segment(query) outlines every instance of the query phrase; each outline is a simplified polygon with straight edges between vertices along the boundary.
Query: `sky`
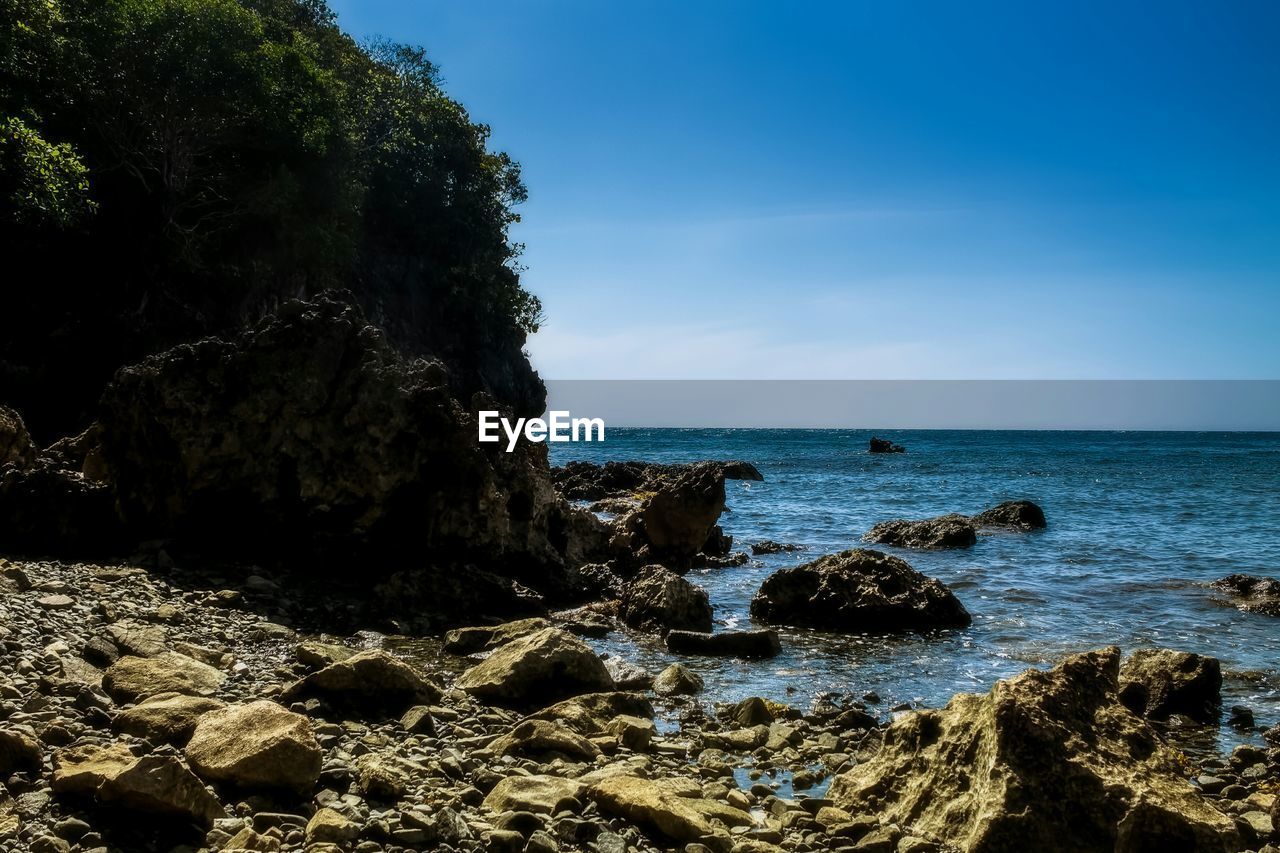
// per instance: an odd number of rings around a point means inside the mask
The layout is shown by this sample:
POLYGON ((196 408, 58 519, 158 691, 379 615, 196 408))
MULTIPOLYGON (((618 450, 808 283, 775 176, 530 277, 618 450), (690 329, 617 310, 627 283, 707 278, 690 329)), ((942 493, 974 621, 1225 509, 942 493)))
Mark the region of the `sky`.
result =
POLYGON ((523 282, 543 300, 547 321, 526 347, 542 376, 554 379, 953 379, 1280 378, 1280 4, 1272 2, 863 2, 600 2, 596 0, 332 0, 341 25, 359 39, 377 35, 422 45, 440 67, 446 90, 493 130, 492 144, 520 161, 530 195, 512 237, 525 244, 523 282))

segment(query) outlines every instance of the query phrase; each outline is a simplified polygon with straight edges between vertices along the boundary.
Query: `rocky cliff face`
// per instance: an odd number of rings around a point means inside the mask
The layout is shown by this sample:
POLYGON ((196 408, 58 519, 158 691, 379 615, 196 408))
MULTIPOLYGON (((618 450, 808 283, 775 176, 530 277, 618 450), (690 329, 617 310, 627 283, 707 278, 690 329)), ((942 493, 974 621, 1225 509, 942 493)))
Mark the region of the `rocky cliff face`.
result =
POLYGON ((1146 724, 1123 707, 1117 698, 1120 652, 1114 647, 1072 656, 1050 671, 1031 670, 998 684, 985 696, 958 694, 943 710, 914 713, 891 724, 877 757, 835 779, 829 796, 852 814, 872 813, 922 834, 947 841, 967 853, 1017 851, 1235 851, 1240 846, 1234 822, 1207 803, 1175 773, 1175 759, 1146 724))
POLYGON ((405 359, 355 307, 335 299, 287 303, 278 313, 237 336, 180 346, 118 371, 100 404, 102 454, 123 520, 136 538, 178 537, 209 550, 305 559, 329 564, 359 558, 376 574, 427 565, 478 564, 546 591, 561 592, 567 567, 591 549, 599 524, 555 495, 542 446, 519 446, 513 454, 478 442, 474 409, 498 406, 481 394, 466 408, 452 396, 447 370, 438 362, 405 359))

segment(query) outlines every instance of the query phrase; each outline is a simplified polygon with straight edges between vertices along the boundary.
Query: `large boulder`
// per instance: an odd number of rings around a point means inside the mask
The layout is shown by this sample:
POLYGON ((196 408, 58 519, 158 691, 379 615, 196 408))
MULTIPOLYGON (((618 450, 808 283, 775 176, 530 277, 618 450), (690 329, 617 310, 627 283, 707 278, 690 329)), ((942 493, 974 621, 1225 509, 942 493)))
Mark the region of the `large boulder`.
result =
POLYGON ((578 812, 587 787, 574 780, 544 775, 533 775, 529 776, 513 775, 500 780, 484 799, 483 805, 494 813, 510 811, 529 812, 536 814, 552 815, 568 809, 578 812))
POLYGON ((886 730, 879 754, 835 779, 828 795, 838 807, 854 815, 868 814, 912 833, 942 840, 966 853, 1009 853, 1026 850, 1069 851, 1103 850, 1130 853, 1171 850, 1235 852, 1240 844, 1234 822, 1193 790, 1179 774, 1176 755, 1166 749, 1146 723, 1129 712, 1118 700, 1119 649, 1109 648, 1070 657, 1050 671, 1031 670, 995 685, 987 695, 957 694, 943 710, 914 712, 897 720, 886 730))
POLYGON ((1233 574, 1212 583, 1211 586, 1232 596, 1237 607, 1244 612, 1275 616, 1280 616, 1280 580, 1242 574, 1233 574))
POLYGON ((922 575, 901 559, 874 550, 853 549, 824 557, 797 567, 782 569, 766 579, 751 603, 751 616, 764 622, 843 632, 880 632, 968 626, 971 622, 971 616, 950 590, 939 581, 922 575))
POLYGON ((1202 723, 1211 723, 1217 720, 1220 712, 1222 678, 1220 664, 1216 658, 1168 649, 1142 649, 1132 653, 1124 663, 1119 676, 1119 700, 1136 715, 1161 720, 1177 713, 1202 723))
POLYGON ((189 740, 200 717, 209 712, 226 707, 223 702, 211 698, 170 693, 153 696, 118 714, 113 720, 115 730, 144 738, 156 744, 171 743, 181 746, 189 740))
POLYGON ((353 557, 389 573, 410 552, 417 564, 478 564, 513 575, 543 591, 558 590, 562 569, 577 553, 573 534, 591 528, 605 534, 591 516, 557 497, 548 474, 545 445, 522 443, 511 454, 498 444, 477 442, 476 410, 498 408, 479 395, 465 408, 452 396, 447 372, 440 363, 406 359, 355 307, 327 296, 313 302, 292 302, 237 336, 182 345, 120 370, 101 398, 102 450, 122 514, 135 535, 189 539, 209 549, 233 549, 260 559, 266 553, 345 570, 353 557))
POLYGON ((213 696, 226 680, 226 674, 209 665, 175 652, 164 652, 152 657, 125 656, 119 659, 107 669, 103 677, 103 689, 116 701, 132 701, 162 693, 174 693, 196 696, 213 696))
POLYGON ((988 527, 1027 531, 1046 528, 1046 520, 1042 508, 1029 500, 1016 500, 1002 503, 972 517, 972 522, 979 527, 988 527))
POLYGON ((294 713, 271 701, 259 700, 248 704, 231 706, 205 714, 199 720, 184 753, 193 769, 203 778, 248 789, 281 789, 305 793, 315 786, 320 774, 323 755, 307 717, 294 713))
POLYGON ((717 831, 711 821, 718 820, 727 827, 750 826, 754 823, 749 814, 726 804, 697 797, 687 797, 674 783, 645 779, 634 776, 622 775, 600 781, 590 787, 588 794, 604 813, 621 817, 661 837, 680 842, 696 842, 708 835, 728 835, 722 830, 717 831))
POLYGON ((36 459, 37 450, 23 420, 17 411, 0 404, 0 467, 11 463, 19 467, 27 466, 36 459))
POLYGON ((384 651, 375 649, 358 653, 329 665, 288 686, 281 697, 286 701, 312 697, 319 698, 340 709, 360 709, 399 712, 411 706, 438 702, 442 695, 442 689, 410 664, 384 651))
POLYGON ((557 628, 547 628, 533 634, 510 642, 492 652, 488 658, 465 672, 457 679, 456 686, 485 701, 516 706, 528 706, 586 693, 613 690, 614 684, 602 660, 584 643, 569 633, 557 628))
POLYGON ((645 536, 655 554, 669 557, 675 560, 688 560, 700 553, 725 507, 725 478, 718 466, 709 463, 694 466, 669 482, 663 484, 640 511, 645 536))
POLYGON ((207 829, 218 819, 226 816, 225 810, 219 801, 191 771, 177 757, 170 755, 149 755, 138 759, 103 782, 97 790, 97 799, 112 810, 119 809, 137 812, 158 818, 190 822, 207 829))
POLYGON ((627 589, 618 614, 625 624, 641 629, 662 633, 671 629, 677 629, 710 632, 712 625, 712 610, 706 591, 661 565, 651 565, 643 568, 627 589))
POLYGON ((934 518, 914 521, 898 520, 883 522, 874 525, 863 537, 865 542, 915 549, 940 549, 970 547, 976 543, 976 529, 968 517, 960 514, 949 514, 934 518))

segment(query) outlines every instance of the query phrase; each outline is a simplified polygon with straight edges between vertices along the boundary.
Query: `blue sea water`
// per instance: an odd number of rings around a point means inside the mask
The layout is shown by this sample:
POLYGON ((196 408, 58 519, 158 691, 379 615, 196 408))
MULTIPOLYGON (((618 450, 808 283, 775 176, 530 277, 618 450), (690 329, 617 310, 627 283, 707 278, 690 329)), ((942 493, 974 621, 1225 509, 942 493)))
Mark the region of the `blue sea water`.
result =
MULTIPOLYGON (((986 534, 970 549, 928 552, 883 548, 949 585, 975 618, 972 627, 923 635, 853 636, 783 630, 783 654, 763 663, 698 657, 688 662, 707 680, 707 696, 731 700, 757 694, 804 707, 820 692, 879 693, 881 712, 900 702, 939 708, 956 692, 980 692, 1029 666, 1048 666, 1070 653, 1116 643, 1125 650, 1161 646, 1214 655, 1224 664, 1224 704, 1251 707, 1261 725, 1280 723, 1280 618, 1242 613, 1206 584, 1232 572, 1280 576, 1280 433, 885 431, 875 433, 907 446, 907 454, 868 455, 868 430, 617 429, 602 443, 553 445, 552 463, 638 459, 662 462, 743 459, 757 464, 764 482, 729 481, 722 525, 740 550, 763 538, 805 546, 803 552, 759 557, 743 567, 696 570, 687 577, 709 591, 718 630, 750 627, 749 600, 772 571, 860 544, 861 535, 877 521, 979 511, 1009 499, 1031 499, 1043 507, 1050 525, 1043 532, 986 534)), ((656 669, 674 660, 653 638, 622 633, 597 641, 599 649, 656 669)), ((1258 737, 1222 728, 1219 745, 1258 737)))

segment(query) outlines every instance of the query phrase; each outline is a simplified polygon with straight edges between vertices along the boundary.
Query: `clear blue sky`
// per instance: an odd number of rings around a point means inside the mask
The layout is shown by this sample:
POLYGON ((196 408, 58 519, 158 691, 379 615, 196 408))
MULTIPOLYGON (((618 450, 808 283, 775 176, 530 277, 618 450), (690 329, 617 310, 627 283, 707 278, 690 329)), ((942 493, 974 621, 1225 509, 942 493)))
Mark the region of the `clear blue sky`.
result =
POLYGON ((380 35, 423 45, 441 68, 447 89, 493 130, 494 144, 521 161, 531 196, 514 236, 527 245, 525 284, 543 299, 549 321, 528 345, 536 366, 550 378, 1278 378, 1280 367, 1280 2, 745 2, 602 2, 598 0, 334 0, 341 24, 358 37, 380 35))

